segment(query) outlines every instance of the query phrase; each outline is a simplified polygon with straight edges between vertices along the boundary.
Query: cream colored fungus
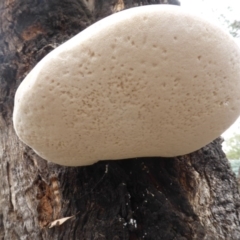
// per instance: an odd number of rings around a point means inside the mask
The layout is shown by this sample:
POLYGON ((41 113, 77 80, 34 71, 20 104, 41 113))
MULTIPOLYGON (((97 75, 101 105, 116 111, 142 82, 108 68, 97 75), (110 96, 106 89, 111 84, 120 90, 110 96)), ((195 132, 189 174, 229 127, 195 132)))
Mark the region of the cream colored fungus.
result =
POLYGON ((94 24, 47 55, 27 76, 17 90, 13 118, 15 130, 20 139, 35 150, 43 158, 62 165, 78 166, 91 164, 99 160, 131 158, 149 156, 159 156, 168 157, 186 154, 195 151, 212 141, 228 128, 236 119, 240 112, 240 50, 230 35, 211 23, 176 6, 152 5, 126 10, 112 15, 94 24))

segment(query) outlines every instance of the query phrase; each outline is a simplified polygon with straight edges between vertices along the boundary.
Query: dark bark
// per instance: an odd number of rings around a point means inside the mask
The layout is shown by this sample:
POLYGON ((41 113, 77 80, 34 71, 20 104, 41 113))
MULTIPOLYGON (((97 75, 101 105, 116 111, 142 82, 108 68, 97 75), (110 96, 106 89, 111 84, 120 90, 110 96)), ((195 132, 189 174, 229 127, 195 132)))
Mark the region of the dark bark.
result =
POLYGON ((63 167, 47 162, 39 157, 29 148, 19 141, 13 130, 12 121, 13 100, 16 89, 24 77, 40 59, 57 46, 96 21, 118 10, 142 4, 156 4, 164 1, 97 0, 93 7, 91 0, 47 0, 29 0, 25 1, 15 0, 10 1, 4 0, 0 2, 0 141, 0 239, 10 240, 21 239, 99 239, 151 239, 155 240, 162 239, 190 240, 195 239, 231 239, 235 240, 240 239, 239 212, 239 196, 236 179, 222 150, 220 138, 197 152, 179 158, 148 158, 113 161, 102 161, 89 167, 63 167), (78 215, 59 226, 50 229, 46 226, 54 220, 76 214, 78 215))

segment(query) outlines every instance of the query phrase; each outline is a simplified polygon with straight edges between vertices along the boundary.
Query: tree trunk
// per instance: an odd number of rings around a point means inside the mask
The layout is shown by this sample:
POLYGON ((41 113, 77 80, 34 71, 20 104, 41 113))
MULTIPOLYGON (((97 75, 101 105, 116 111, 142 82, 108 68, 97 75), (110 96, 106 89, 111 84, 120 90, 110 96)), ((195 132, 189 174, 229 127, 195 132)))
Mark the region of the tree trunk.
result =
MULTIPOLYGON (((40 158, 28 147, 19 141, 13 129, 12 121, 13 101, 16 89, 22 80, 40 59, 57 46, 99 19, 122 9, 145 4, 161 3, 164 1, 110 0, 95 0, 1 0, 0 6, 0 138, 0 238, 5 240, 26 239, 32 240, 45 239, 67 240, 71 239, 104 240, 144 239, 163 240, 173 239, 180 240, 204 239, 208 240, 225 239, 240 240, 239 209, 239 195, 236 179, 221 148, 221 137, 200 150, 185 156, 174 158, 147 158, 113 161, 102 161, 91 166, 83 167, 63 167, 48 162, 40 158), (73 215, 73 217, 61 225, 61 220, 50 229, 49 224, 55 220, 73 215)), ((176 5, 177 1, 172 0, 168 2, 176 5)))

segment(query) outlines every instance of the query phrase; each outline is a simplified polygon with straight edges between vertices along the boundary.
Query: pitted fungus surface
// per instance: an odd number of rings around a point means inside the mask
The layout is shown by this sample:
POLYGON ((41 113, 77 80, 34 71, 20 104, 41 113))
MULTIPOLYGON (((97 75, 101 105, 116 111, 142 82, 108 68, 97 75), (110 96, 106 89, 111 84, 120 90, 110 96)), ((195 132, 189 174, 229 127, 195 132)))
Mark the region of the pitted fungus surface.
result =
POLYGON ((21 84, 16 92, 13 120, 16 133, 22 141, 31 147, 43 158, 62 165, 75 166, 88 165, 101 160, 109 160, 151 156, 169 157, 187 154, 199 149, 216 138, 234 122, 240 113, 240 50, 231 36, 215 25, 176 6, 152 5, 126 10, 112 15, 94 24, 54 50, 38 63, 21 84))

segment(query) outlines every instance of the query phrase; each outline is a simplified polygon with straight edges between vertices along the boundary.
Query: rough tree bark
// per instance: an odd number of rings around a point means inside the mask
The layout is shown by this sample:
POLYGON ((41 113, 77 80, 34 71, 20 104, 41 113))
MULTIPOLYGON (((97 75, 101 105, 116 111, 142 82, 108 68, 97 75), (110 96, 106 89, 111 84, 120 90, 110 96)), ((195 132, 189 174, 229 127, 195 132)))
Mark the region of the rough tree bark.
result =
MULTIPOLYGON (((92 166, 75 168, 69 167, 63 167, 47 162, 39 157, 29 148, 19 141, 13 130, 12 121, 13 100, 15 91, 24 77, 40 59, 57 46, 94 22, 121 9, 144 4, 163 3, 159 0, 154 1, 146 0, 141 1, 133 0, 71 0, 1 0, 0 6, 0 139, 0 239, 8 240, 23 239, 61 239, 65 240, 72 239, 107 239, 111 240, 138 239, 174 239, 178 240, 197 239, 231 239, 235 240, 240 239, 239 210, 239 194, 235 177, 221 148, 221 138, 217 139, 202 149, 186 156, 174 158, 147 158, 116 161, 102 161, 92 166), (49 223, 57 219, 77 214, 77 215, 60 226, 48 228, 49 223)), ((168 3, 177 3, 172 0, 168 3)))

